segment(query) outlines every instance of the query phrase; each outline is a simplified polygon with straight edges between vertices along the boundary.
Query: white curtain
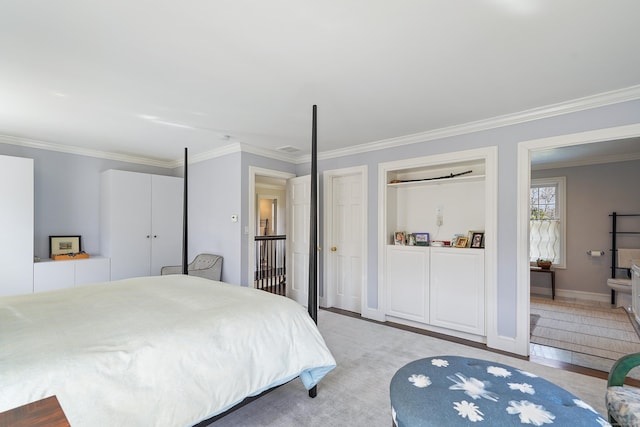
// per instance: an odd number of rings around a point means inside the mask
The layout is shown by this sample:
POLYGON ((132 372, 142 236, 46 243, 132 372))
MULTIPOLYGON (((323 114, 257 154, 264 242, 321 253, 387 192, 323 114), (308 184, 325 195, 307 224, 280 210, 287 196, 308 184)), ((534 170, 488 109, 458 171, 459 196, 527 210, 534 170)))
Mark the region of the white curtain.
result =
POLYGON ((555 219, 547 220, 530 220, 530 261, 533 262, 540 258, 549 259, 555 264, 560 263, 560 246, 561 226, 560 221, 555 219))

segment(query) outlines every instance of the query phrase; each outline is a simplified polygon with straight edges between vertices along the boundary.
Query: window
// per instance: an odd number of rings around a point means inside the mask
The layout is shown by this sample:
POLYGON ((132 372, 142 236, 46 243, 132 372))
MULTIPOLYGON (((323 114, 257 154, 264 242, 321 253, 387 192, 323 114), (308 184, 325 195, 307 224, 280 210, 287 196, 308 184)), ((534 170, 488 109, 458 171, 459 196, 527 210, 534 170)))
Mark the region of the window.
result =
POLYGON ((565 193, 566 181, 565 177, 552 177, 554 178, 531 179, 530 198, 530 262, 534 262, 538 259, 550 259, 556 267, 565 267, 565 226, 566 222, 565 201, 565 193))

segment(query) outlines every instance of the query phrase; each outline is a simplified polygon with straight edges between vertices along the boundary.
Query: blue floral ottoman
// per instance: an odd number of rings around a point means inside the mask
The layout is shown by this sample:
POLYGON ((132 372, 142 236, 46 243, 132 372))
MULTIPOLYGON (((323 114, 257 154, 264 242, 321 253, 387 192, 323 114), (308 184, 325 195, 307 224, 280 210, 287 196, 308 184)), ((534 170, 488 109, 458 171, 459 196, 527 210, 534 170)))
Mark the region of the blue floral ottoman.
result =
POLYGON ((558 386, 533 374, 505 365, 489 361, 455 356, 440 356, 414 361, 399 369, 391 380, 390 392, 393 422, 397 427, 485 425, 489 426, 526 425, 540 426, 553 423, 558 426, 610 426, 608 422, 590 406, 575 396, 558 386))

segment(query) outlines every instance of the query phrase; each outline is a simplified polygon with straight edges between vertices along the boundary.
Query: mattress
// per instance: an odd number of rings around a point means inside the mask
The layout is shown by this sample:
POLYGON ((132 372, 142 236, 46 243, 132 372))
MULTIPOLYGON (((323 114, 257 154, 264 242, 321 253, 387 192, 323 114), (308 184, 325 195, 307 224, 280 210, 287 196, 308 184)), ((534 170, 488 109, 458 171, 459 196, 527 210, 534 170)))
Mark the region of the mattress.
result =
POLYGON ((189 426, 223 412, 248 397, 299 377, 307 389, 316 385, 335 365, 335 361, 313 321, 304 308, 290 299, 257 290, 190 276, 171 275, 129 279, 57 291, 0 298, 0 412, 55 394, 72 426, 189 426))

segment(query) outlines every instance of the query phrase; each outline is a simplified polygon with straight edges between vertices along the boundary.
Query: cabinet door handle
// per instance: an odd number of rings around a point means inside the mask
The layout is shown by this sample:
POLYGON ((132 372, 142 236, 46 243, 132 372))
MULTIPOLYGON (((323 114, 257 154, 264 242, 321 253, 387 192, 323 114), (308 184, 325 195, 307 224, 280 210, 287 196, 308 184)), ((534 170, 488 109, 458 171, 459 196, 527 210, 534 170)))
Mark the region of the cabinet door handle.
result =
POLYGON ((331 251, 333 252, 337 251, 337 247, 333 246, 332 248, 331 246, 331 251))
POLYGON ((157 235, 152 236, 155 238, 157 238, 157 235))
POLYGON ((150 235, 146 235, 146 238, 150 238, 150 235))

